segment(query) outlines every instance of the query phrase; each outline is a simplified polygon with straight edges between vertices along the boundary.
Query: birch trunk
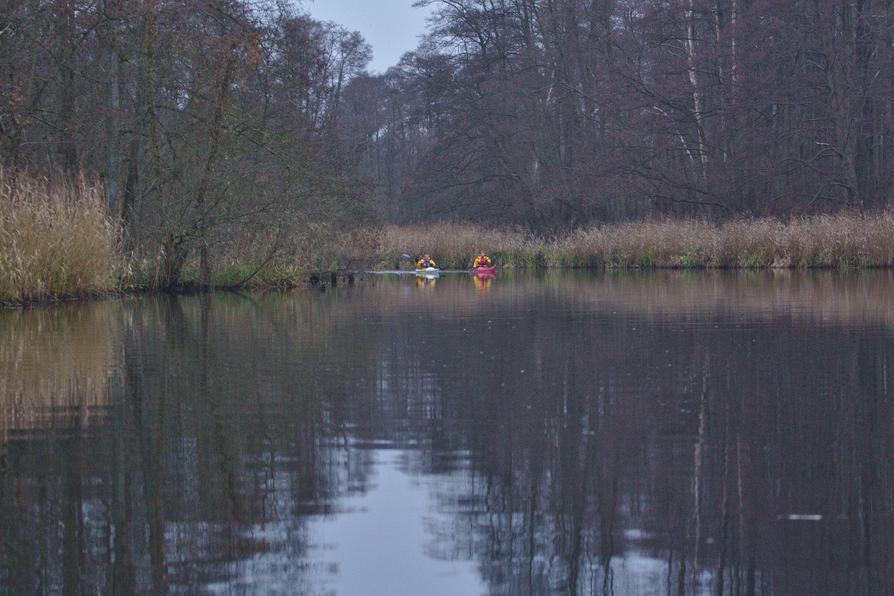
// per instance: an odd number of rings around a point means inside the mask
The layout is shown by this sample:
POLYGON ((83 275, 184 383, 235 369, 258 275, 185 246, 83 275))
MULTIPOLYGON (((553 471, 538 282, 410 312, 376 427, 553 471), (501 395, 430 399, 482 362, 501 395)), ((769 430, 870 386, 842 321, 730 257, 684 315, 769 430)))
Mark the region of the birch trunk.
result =
POLYGON ((696 67, 695 44, 694 0, 684 0, 686 27, 685 49, 687 60, 687 69, 691 90, 693 115, 697 130, 698 155, 701 168, 702 181, 706 180, 708 158, 706 136, 704 124, 704 115, 703 96, 696 67))

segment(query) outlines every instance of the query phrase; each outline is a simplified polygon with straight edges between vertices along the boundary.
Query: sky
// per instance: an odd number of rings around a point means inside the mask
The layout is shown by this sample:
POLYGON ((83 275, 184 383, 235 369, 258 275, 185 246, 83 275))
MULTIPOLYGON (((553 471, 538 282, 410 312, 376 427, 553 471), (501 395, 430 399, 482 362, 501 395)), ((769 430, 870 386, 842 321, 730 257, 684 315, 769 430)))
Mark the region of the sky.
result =
POLYGON ((424 33, 426 28, 426 18, 430 12, 430 8, 416 8, 412 6, 414 0, 303 0, 299 5, 314 18, 323 21, 333 21, 352 31, 359 31, 373 49, 373 58, 369 67, 370 71, 383 72, 397 63, 403 54, 416 48, 420 35, 424 33))

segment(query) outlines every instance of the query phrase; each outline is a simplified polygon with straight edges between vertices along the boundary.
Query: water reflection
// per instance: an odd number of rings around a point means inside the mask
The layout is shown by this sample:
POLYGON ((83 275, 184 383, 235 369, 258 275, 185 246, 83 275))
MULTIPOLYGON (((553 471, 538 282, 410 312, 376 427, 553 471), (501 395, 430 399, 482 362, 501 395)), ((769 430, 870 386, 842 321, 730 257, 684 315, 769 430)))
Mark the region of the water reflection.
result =
POLYGON ((483 291, 489 290, 492 286, 496 278, 495 273, 476 273, 471 275, 472 281, 476 288, 483 291))
POLYGON ((894 411, 888 389, 894 286, 891 275, 662 274, 502 278, 486 287, 449 275, 419 293, 415 279, 376 280, 320 295, 158 297, 0 314, 0 467, 0 589, 16 593, 175 591, 339 592, 442 593, 718 594, 891 593, 894 586, 894 411))

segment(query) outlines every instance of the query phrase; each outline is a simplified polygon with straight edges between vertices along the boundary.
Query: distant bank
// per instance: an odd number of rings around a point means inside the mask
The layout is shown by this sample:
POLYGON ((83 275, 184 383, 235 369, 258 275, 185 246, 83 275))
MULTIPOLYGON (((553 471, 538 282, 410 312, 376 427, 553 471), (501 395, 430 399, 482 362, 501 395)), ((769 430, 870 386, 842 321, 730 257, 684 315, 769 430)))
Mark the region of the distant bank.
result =
POLYGON ((695 220, 666 220, 606 224, 572 231, 551 240, 518 231, 490 229, 467 224, 444 223, 422 226, 379 226, 343 231, 297 223, 291 238, 253 233, 250 239, 235 235, 208 247, 206 254, 206 282, 202 282, 201 251, 195 250, 186 256, 174 286, 159 282, 172 277, 162 269, 169 261, 156 247, 132 246, 105 214, 102 190, 80 180, 63 184, 19 176, 14 180, 0 171, 0 302, 9 305, 49 302, 119 292, 192 288, 297 287, 328 277, 330 272, 410 267, 408 256, 428 252, 445 268, 465 268, 478 250, 487 250, 501 268, 861 268, 894 267, 894 213, 818 215, 782 221, 775 219, 738 219, 719 224, 695 220))

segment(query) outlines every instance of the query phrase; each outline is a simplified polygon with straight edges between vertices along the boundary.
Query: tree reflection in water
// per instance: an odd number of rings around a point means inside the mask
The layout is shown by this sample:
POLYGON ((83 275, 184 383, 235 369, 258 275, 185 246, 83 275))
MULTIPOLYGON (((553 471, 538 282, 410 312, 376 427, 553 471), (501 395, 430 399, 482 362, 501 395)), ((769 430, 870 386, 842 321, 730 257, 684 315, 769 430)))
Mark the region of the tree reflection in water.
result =
POLYGON ((314 541, 318 520, 344 518, 346 503, 361 503, 377 482, 376 452, 399 452, 402 472, 425 483, 430 537, 425 555, 444 561, 474 561, 487 592, 511 594, 540 593, 889 593, 894 585, 894 492, 891 399, 889 395, 891 276, 691 274, 497 279, 485 294, 465 279, 445 277, 431 292, 415 292, 415 280, 363 282, 359 287, 317 295, 159 297, 2 314, 2 425, 0 587, 13 593, 243 590, 322 591, 341 570, 314 541))

